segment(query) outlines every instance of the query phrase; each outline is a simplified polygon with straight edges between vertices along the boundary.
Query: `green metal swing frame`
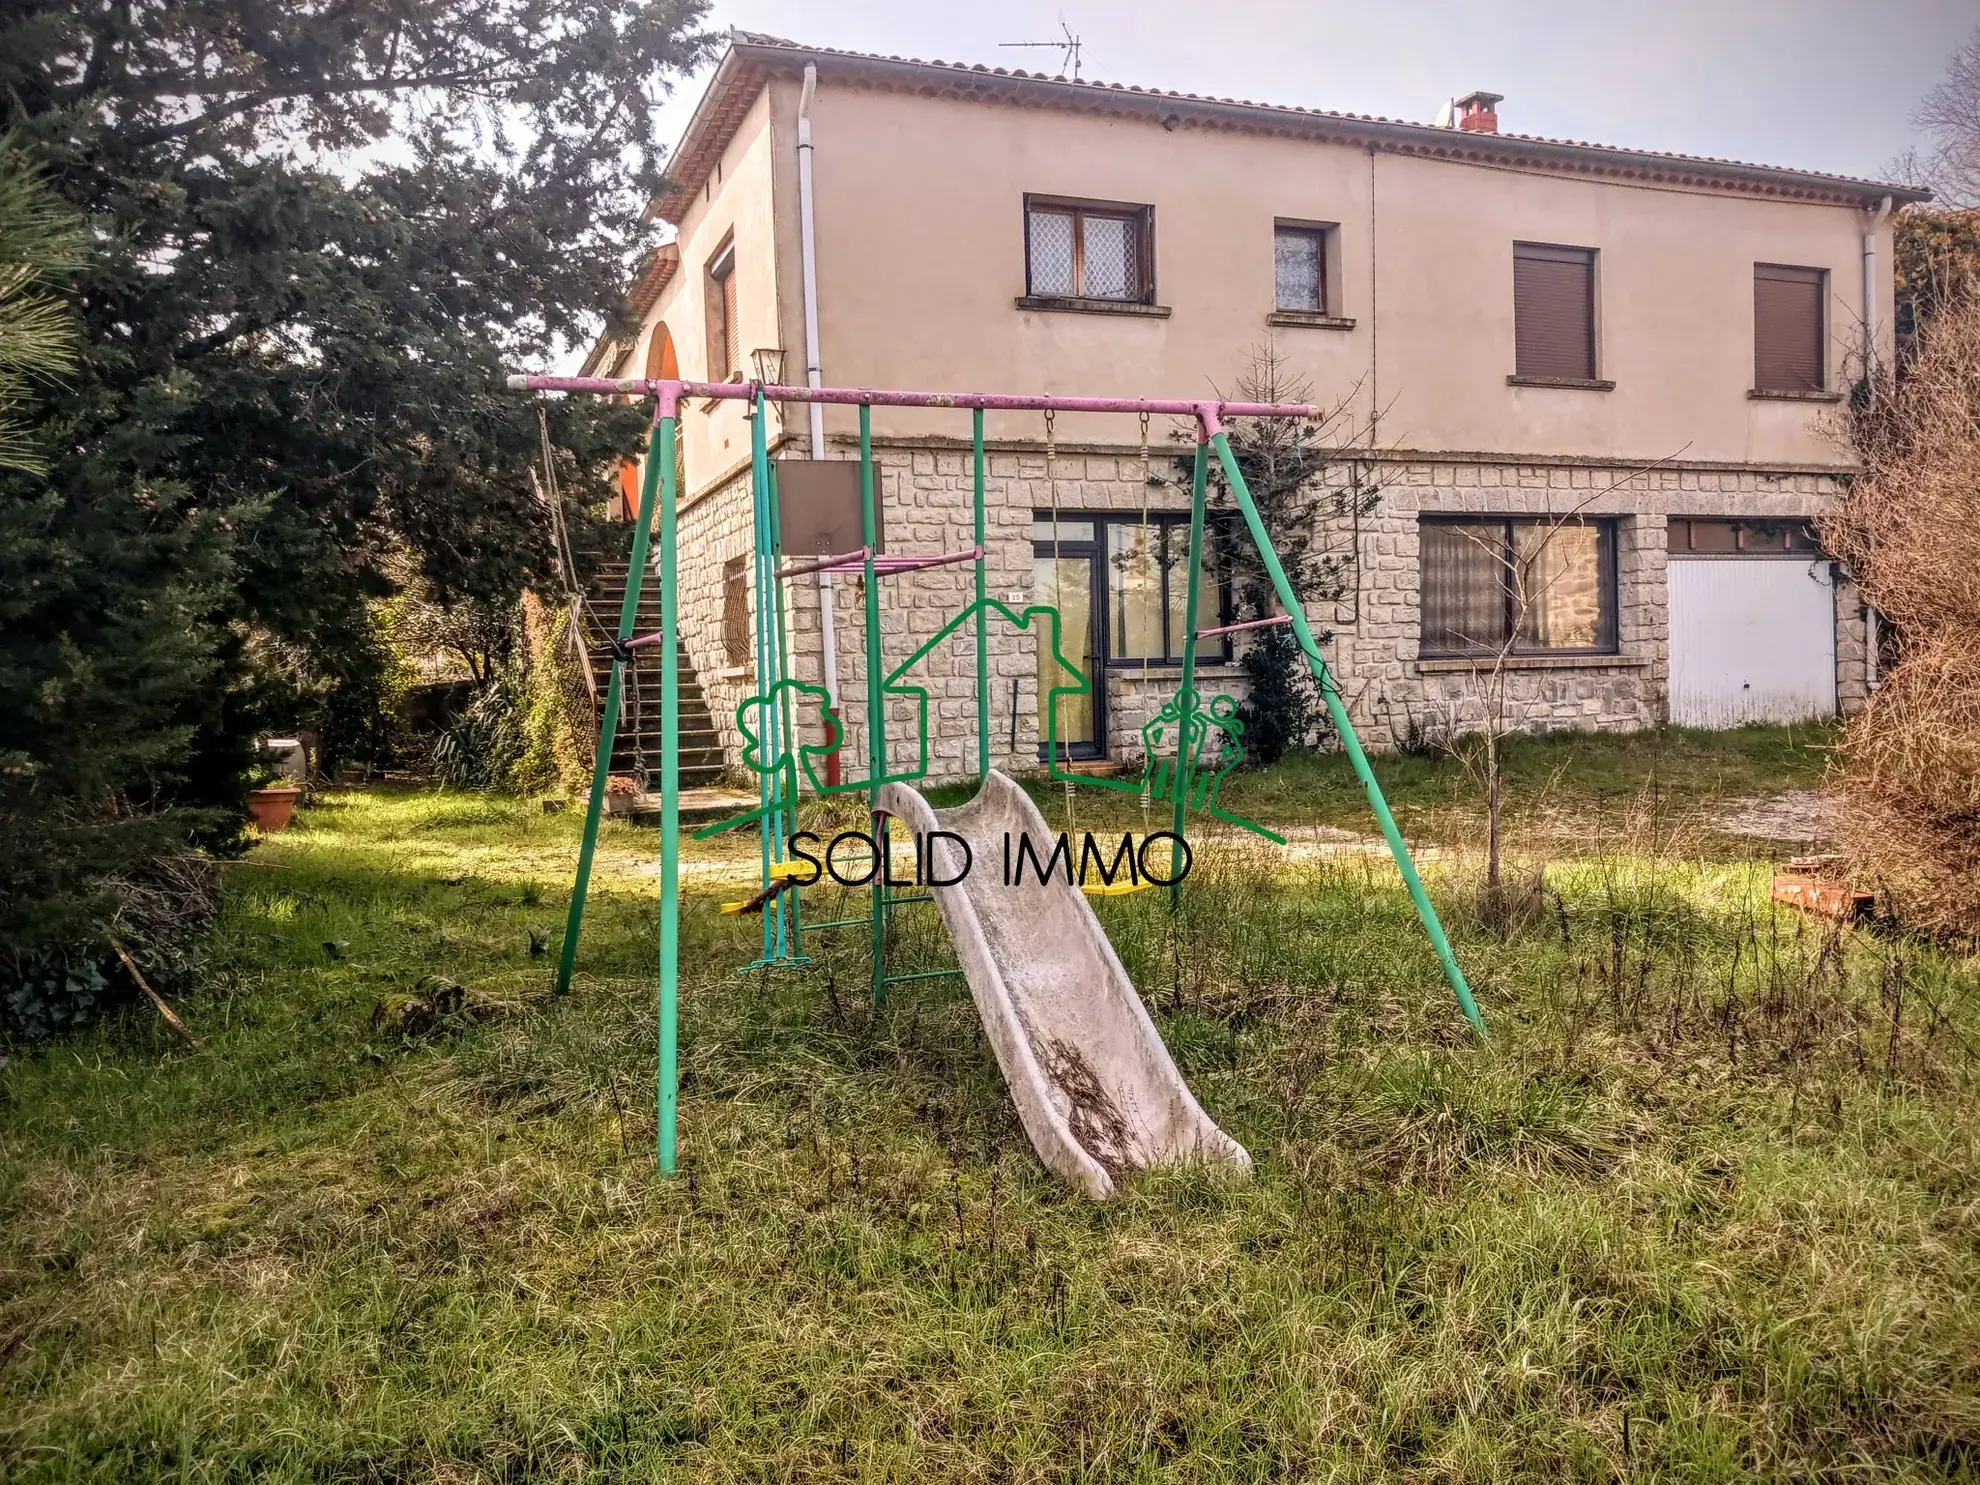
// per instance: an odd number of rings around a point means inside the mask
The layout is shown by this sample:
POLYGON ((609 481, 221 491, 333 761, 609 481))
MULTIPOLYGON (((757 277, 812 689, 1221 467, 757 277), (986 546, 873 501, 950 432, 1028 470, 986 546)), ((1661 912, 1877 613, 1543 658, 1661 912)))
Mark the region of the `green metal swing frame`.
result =
MULTIPOLYGON (((514 389, 654 396, 658 401, 642 477, 629 569, 600 724, 584 827, 555 988, 567 994, 573 977, 619 716, 623 679, 657 512, 662 610, 658 1062, 656 1073, 657 1164, 663 1174, 677 1170, 679 949, 679 716, 676 456, 680 402, 688 396, 750 401, 753 528, 754 643, 758 678, 771 689, 757 698, 772 758, 797 758, 788 686, 780 686, 789 652, 775 466, 768 453, 766 415, 769 403, 818 401, 856 405, 858 416, 864 595, 868 776, 831 791, 868 793, 877 853, 867 918, 812 924, 810 930, 866 925, 870 932, 874 999, 881 1003, 890 984, 951 976, 959 969, 886 975, 886 934, 896 907, 932 899, 926 894, 889 896, 887 816, 878 807, 879 788, 889 780, 885 715, 890 684, 934 645, 932 640, 889 677, 882 669, 871 410, 874 404, 971 408, 978 781, 990 773, 988 619, 991 608, 1025 622, 987 594, 985 410, 1002 408, 1193 415, 1199 426, 1191 481, 1187 614, 1198 612, 1210 460, 1216 459, 1461 1010, 1480 1039, 1486 1026, 1346 711, 1343 698, 1261 519, 1220 422, 1224 416, 1296 416, 1311 413, 1305 406, 909 393, 652 380, 516 376, 509 383, 514 389)), ((759 772, 759 808, 743 818, 758 825, 763 887, 772 888, 798 804, 798 768, 794 762, 759 772)), ((809 963, 803 952, 802 888, 793 881, 763 902, 762 953, 746 970, 809 963)), ((1194 755, 1187 717, 1178 731, 1172 789, 1173 877, 1180 869, 1194 755)), ((1056 725, 1059 695, 1091 688, 1084 675, 1080 686, 1054 688, 1047 699, 1047 768, 1059 779, 1056 725)), ((1178 698, 1194 697, 1198 635, 1193 622, 1186 627, 1178 698)), ((923 706, 920 766, 898 778, 920 778, 927 768, 926 710, 923 706)), ((1139 793, 1139 783, 1087 778, 1095 786, 1139 793)), ((1056 654, 1057 610, 1033 607, 1025 614, 1050 613, 1056 654)))

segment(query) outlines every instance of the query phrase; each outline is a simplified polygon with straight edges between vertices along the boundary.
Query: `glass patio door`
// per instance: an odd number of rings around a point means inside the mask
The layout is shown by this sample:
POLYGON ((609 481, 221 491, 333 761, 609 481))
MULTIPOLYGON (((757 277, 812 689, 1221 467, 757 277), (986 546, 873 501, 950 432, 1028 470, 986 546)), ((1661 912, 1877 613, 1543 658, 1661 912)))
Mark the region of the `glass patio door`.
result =
MULTIPOLYGON (((1090 682, 1090 691, 1081 695, 1063 695, 1057 698, 1056 736, 1060 760, 1103 757, 1105 677, 1099 661, 1099 547, 1093 520, 1061 519, 1055 532, 1050 519, 1034 520, 1034 573, 1032 604, 1056 607, 1060 616, 1059 643, 1062 653, 1090 682)), ((1049 627, 1040 625, 1037 640, 1038 737, 1041 759, 1045 755, 1048 719, 1044 711, 1053 687, 1077 683, 1053 655, 1049 627)))

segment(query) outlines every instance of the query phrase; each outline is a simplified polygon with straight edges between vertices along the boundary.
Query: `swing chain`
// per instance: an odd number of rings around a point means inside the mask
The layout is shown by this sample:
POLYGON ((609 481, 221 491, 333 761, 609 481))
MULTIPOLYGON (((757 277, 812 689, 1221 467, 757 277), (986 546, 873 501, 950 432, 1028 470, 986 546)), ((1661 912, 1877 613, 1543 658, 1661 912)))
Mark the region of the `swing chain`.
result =
MULTIPOLYGON (((1060 521, 1056 462, 1055 410, 1048 407, 1044 412, 1046 474, 1052 526, 1053 607, 1058 609, 1062 597, 1061 582, 1060 521)), ((1074 784, 1068 776, 1064 782, 1068 829, 1074 829, 1074 784)), ((1046 703, 1056 711, 1057 703, 1048 698, 1046 703)), ((1054 737, 1052 752, 1061 746, 1054 737)), ((1057 758, 1048 761, 1056 766, 1057 758)))

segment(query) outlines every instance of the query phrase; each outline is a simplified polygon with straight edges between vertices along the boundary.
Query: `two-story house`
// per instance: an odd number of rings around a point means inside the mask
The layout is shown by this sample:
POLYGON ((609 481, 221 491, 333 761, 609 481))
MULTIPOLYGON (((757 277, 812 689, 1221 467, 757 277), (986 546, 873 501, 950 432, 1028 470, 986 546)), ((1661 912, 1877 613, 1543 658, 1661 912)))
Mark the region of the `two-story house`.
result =
MULTIPOLYGON (((1311 606, 1357 723, 1375 746, 1452 723, 1482 655, 1503 655, 1520 725, 1619 729, 1828 715, 1860 704, 1874 680, 1865 612, 1816 547, 1810 523, 1850 466, 1835 406, 1891 335, 1890 209, 1920 195, 1882 182, 1499 133, 1494 95, 1472 94, 1449 128, 818 48, 737 34, 687 128, 656 211, 677 229, 635 286, 639 339, 598 346, 587 372, 921 389, 1182 398, 1228 394, 1265 343, 1314 402, 1343 408, 1343 469, 1377 501, 1322 518, 1346 579, 1342 598, 1311 606)), ((1124 417, 1059 417, 991 414, 990 573, 997 597, 1054 602, 1096 683, 1092 703, 1060 719, 1075 757, 1131 762, 1143 723, 1175 686, 1184 615, 1175 526, 1188 507, 1171 430, 1124 417)), ((684 411, 681 558, 683 636, 719 716, 748 695, 749 428, 740 402, 684 411)), ((933 553, 970 545, 968 414, 879 408, 873 420, 889 549, 933 553)), ((863 647, 854 578, 790 585, 798 678, 833 680, 858 749, 863 647), (829 611, 837 644, 829 668, 819 625, 829 611)), ((1003 767, 1037 764, 1036 665, 1028 635, 994 643, 994 753, 1003 767)), ((890 585, 883 597, 885 651, 902 657, 967 602, 969 570, 950 567, 890 585)), ((973 654, 931 661, 937 773, 965 773, 974 757, 973 654)), ((852 458, 853 410, 791 405, 770 410, 772 451, 788 457, 852 458)), ((1232 687, 1231 649, 1204 655, 1206 690, 1232 687)))

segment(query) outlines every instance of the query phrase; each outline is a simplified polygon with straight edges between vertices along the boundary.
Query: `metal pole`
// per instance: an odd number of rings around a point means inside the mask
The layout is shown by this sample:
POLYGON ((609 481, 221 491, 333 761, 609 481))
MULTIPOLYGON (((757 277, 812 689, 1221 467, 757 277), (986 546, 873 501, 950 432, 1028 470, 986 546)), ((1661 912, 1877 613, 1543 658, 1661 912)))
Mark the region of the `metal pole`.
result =
POLYGON ((1292 624, 1346 753, 1366 792, 1381 829, 1462 1010, 1480 1038, 1487 1030, 1435 911, 1352 726, 1338 688, 1320 652, 1303 609, 1284 572, 1223 432, 1217 429, 1214 410, 1200 416, 1277 595, 1292 624))
MULTIPOLYGON (((783 693, 782 728, 792 760, 784 776, 785 790, 778 843, 779 861, 787 840, 798 824, 799 775, 796 761, 801 744, 792 713, 789 691, 783 693)), ((802 938, 801 887, 795 882, 777 898, 780 909, 788 903, 789 953, 800 962, 804 961, 802 938)), ((773 568, 783 560, 781 537, 780 485, 776 462, 769 463, 769 495, 771 558, 773 568)), ((776 585, 776 616, 780 679, 791 658, 784 586, 780 581, 776 585)))
MULTIPOLYGON (((600 719, 593 777, 577 869, 554 991, 560 995, 568 993, 574 968, 619 718, 625 661, 621 652, 615 651, 600 719)), ((664 423, 657 419, 648 446, 638 511, 617 634, 620 645, 633 636, 654 508, 662 477, 672 486, 671 435, 664 423)), ((668 647, 675 641, 671 621, 665 625, 668 647)))
MULTIPOLYGON (((783 677, 781 645, 782 596, 777 574, 772 484, 767 447, 767 404, 760 395, 750 408, 756 596, 756 624, 759 694, 769 695, 783 677)), ((783 774, 779 772, 759 774, 760 804, 766 809, 758 824, 764 888, 772 885, 771 865, 783 860, 783 774)), ((783 893, 762 912, 764 941, 762 963, 777 963, 788 955, 783 893)), ((786 700, 780 695, 766 709, 762 722, 771 758, 781 757, 785 747, 796 747, 789 733, 786 700)))
POLYGON ((880 610, 873 554, 877 538, 876 493, 871 444, 871 408, 861 403, 858 411, 862 504, 862 540, 867 553, 864 563, 868 749, 869 757, 869 803, 872 834, 878 859, 873 879, 871 930, 873 997, 876 1006, 885 999, 885 881, 888 857, 888 831, 885 818, 878 813, 878 797, 886 771, 884 695, 881 668, 880 610))
MULTIPOLYGON (((1061 397, 1049 395, 958 393, 900 390, 763 385, 760 390, 768 401, 781 403, 986 409, 1200 416, 1207 407, 1222 417, 1314 417, 1321 410, 1310 404, 1274 404, 1196 400, 1061 397)), ((749 401, 757 394, 758 384, 732 382, 718 383, 640 378, 565 377, 519 374, 508 377, 509 389, 589 393, 613 396, 659 396, 671 387, 674 397, 749 401)))
POLYGON ((679 929, 679 708, 677 572, 677 500, 675 451, 678 429, 674 405, 663 397, 658 442, 662 479, 660 506, 660 574, 663 628, 667 637, 661 648, 661 885, 657 1097, 657 1161, 660 1173, 671 1175, 676 1168, 679 929))
POLYGON ((985 423, 984 409, 973 410, 972 427, 973 465, 974 541, 979 553, 974 565, 976 620, 976 683, 979 783, 986 781, 990 766, 990 717, 986 604, 985 423))
POLYGON ((1190 744, 1197 644, 1196 621, 1206 514, 1209 449, 1200 436, 1193 468, 1188 553, 1186 632, 1178 700, 1178 742, 1173 788, 1173 824, 1171 910, 1179 910, 1181 899, 1182 843, 1191 777, 1192 754, 1190 744))

